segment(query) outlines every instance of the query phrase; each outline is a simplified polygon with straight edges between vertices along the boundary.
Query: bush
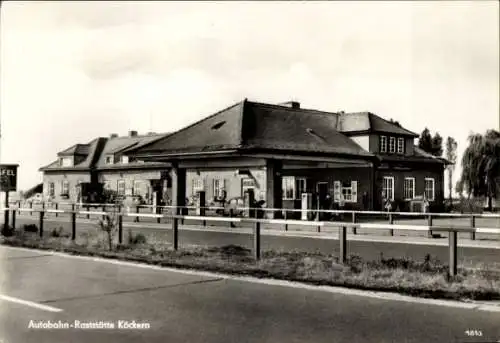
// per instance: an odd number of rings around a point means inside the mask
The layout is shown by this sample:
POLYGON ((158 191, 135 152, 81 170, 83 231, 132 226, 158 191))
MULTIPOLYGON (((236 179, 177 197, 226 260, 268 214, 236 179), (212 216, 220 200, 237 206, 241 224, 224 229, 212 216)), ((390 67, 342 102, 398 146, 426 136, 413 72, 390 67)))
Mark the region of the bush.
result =
POLYGON ((2 235, 5 237, 10 237, 14 235, 14 228, 9 225, 4 225, 6 224, 2 225, 1 234, 2 235))
POLYGON ((128 244, 131 245, 145 244, 147 241, 147 240, 144 234, 141 233, 135 234, 130 230, 128 232, 128 244))
POLYGON ((62 227, 58 227, 60 228, 53 228, 50 232, 50 237, 63 237, 63 231, 64 231, 62 227))
POLYGON ((25 224, 23 227, 23 231, 26 232, 32 232, 37 233, 38 231, 38 227, 34 224, 25 224))

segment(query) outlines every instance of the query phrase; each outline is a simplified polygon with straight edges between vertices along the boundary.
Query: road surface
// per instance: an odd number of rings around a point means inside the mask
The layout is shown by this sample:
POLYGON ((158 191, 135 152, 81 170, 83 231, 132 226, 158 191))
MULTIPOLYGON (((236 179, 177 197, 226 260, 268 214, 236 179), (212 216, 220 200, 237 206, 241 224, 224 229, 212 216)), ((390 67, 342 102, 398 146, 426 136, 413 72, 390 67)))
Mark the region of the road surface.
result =
POLYGON ((378 298, 221 278, 216 276, 191 274, 63 256, 40 252, 0 247, 0 263, 2 268, 0 294, 0 343, 12 343, 101 342, 105 343, 166 342, 216 343, 249 342, 269 343, 340 342, 493 342, 500 339, 500 312, 489 312, 472 309, 378 298), (143 329, 119 328, 120 320, 143 325, 143 329), (38 325, 47 325, 48 321, 69 327, 52 330, 34 327, 38 325), (101 321, 109 326, 114 325, 114 329, 100 329, 84 328, 101 321), (470 338, 468 334, 482 335, 470 338))

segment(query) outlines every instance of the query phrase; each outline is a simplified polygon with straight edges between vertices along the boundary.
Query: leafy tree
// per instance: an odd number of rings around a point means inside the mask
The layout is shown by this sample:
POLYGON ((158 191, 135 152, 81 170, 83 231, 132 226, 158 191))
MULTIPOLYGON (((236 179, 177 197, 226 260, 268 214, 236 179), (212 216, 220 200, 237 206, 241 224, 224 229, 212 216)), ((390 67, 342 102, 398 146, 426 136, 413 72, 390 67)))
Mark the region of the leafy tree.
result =
POLYGON ((471 134, 468 138, 468 145, 464 153, 462 160, 462 175, 456 188, 461 188, 468 193, 468 197, 472 196, 486 196, 488 199, 488 209, 491 210, 492 204, 492 199, 498 193, 500 186, 500 132, 493 130, 488 130, 485 135, 477 134, 471 134))
POLYGON ((456 140, 452 137, 447 137, 446 144, 446 158, 451 164, 447 166, 448 175, 448 179, 449 197, 450 203, 452 203, 452 199, 453 177, 453 172, 455 168, 455 165, 457 157, 457 144, 456 140))
POLYGON ((441 157, 443 153, 442 143, 443 140, 441 136, 436 132, 434 136, 432 138, 432 142, 431 153, 435 156, 441 157))
POLYGON ((441 157, 443 153, 442 144, 442 137, 437 132, 433 137, 427 127, 422 132, 419 138, 418 147, 423 150, 435 156, 441 157))
POLYGON ((422 132, 419 138, 418 145, 419 148, 429 153, 432 153, 432 146, 433 148, 432 141, 432 137, 428 128, 425 128, 422 132))

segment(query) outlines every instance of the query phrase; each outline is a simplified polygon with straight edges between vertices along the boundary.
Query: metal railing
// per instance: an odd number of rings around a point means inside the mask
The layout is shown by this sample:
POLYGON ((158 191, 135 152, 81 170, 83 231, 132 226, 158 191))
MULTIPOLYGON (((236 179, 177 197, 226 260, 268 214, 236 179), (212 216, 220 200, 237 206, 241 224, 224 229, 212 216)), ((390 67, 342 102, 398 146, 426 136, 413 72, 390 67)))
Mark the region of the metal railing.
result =
MULTIPOLYGON (((339 221, 321 221, 278 219, 265 219, 242 217, 244 218, 235 218, 204 216, 197 216, 173 214, 150 214, 142 213, 93 211, 77 210, 74 205, 72 210, 48 209, 39 210, 35 209, 9 208, 2 208, 1 211, 12 211, 12 227, 15 228, 16 224, 16 212, 23 210, 31 211, 39 213, 39 234, 42 238, 44 234, 44 216, 46 212, 60 214, 69 214, 71 219, 71 239, 76 240, 76 218, 77 214, 83 214, 87 215, 92 214, 103 216, 114 214, 118 216, 118 243, 123 244, 123 216, 137 216, 161 219, 166 218, 171 219, 172 231, 172 244, 174 249, 178 249, 179 234, 178 236, 179 221, 190 220, 200 221, 204 223, 208 221, 236 223, 248 223, 252 225, 253 229, 253 252, 255 259, 259 259, 261 255, 261 224, 278 224, 287 226, 291 225, 312 226, 317 227, 319 232, 322 227, 338 229, 338 236, 340 252, 339 257, 339 263, 345 263, 347 255, 347 229, 371 228, 374 229, 388 229, 386 224, 362 223, 339 221)), ((448 232, 449 265, 449 275, 456 275, 457 271, 457 235, 459 232, 500 234, 500 228, 486 228, 468 227, 448 225, 446 226, 432 225, 432 222, 427 225, 403 225, 393 224, 392 230, 416 230, 432 232, 448 232)), ((356 211, 332 211, 336 213, 356 213, 356 211)), ((371 213, 382 213, 387 215, 387 212, 381 212, 371 211, 371 213)), ((182 208, 178 208, 175 212, 182 208)))
MULTIPOLYGON (((307 209, 261 208, 239 207, 230 208, 217 206, 207 206, 203 207, 193 206, 167 206, 137 205, 129 207, 118 204, 105 204, 91 203, 77 204, 69 203, 41 203, 41 209, 48 213, 54 213, 56 217, 61 213, 62 205, 70 206, 72 211, 78 210, 89 219, 91 215, 103 215, 108 209, 120 212, 125 209, 130 213, 134 210, 135 215, 127 215, 134 218, 134 222, 139 222, 141 217, 157 218, 157 223, 161 222, 161 216, 141 216, 141 209, 148 209, 150 214, 178 214, 188 215, 194 210, 199 215, 215 214, 214 218, 220 215, 239 216, 245 212, 247 217, 273 217, 277 215, 285 220, 296 219, 297 215, 301 218, 304 214, 308 220, 339 221, 349 221, 353 223, 362 223, 361 225, 351 228, 353 234, 357 234, 358 228, 386 228, 386 224, 363 223, 367 221, 385 221, 390 227, 394 226, 395 219, 410 218, 424 218, 428 226, 432 227, 435 218, 444 218, 469 219, 468 228, 477 228, 476 219, 481 218, 498 218, 500 228, 500 214, 493 214, 489 213, 483 214, 441 213, 405 212, 365 211, 343 210, 307 209), (101 212, 90 210, 94 208, 101 208, 101 212), (330 219, 324 219, 327 215, 330 219), (260 213, 260 216, 255 215, 260 213)), ((17 202, 18 213, 25 212, 32 214, 35 210, 32 202, 29 208, 22 208, 17 202)), ((476 233, 482 230, 470 232, 470 238, 475 241, 476 233)), ((433 237, 435 230, 427 230, 428 237, 433 237)), ((394 228, 389 228, 389 235, 394 236, 394 228)), ((413 225, 414 230, 420 230, 417 225, 413 225)), ((288 224, 284 223, 285 230, 288 230, 288 224)))

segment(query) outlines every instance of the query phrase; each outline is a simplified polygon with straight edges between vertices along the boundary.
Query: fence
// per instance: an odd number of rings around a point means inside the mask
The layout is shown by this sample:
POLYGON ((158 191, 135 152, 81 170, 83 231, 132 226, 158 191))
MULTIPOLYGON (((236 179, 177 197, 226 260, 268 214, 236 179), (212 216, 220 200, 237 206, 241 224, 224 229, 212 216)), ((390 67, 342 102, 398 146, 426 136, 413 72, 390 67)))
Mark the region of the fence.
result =
MULTIPOLYGON (((445 226, 433 225, 431 216, 427 225, 394 225, 392 219, 393 213, 370 211, 361 212, 336 210, 329 210, 324 212, 341 214, 348 213, 352 215, 352 221, 322 221, 279 219, 267 219, 246 217, 240 218, 231 217, 197 216, 186 215, 177 213, 190 208, 186 207, 176 208, 172 206, 164 206, 172 212, 168 214, 123 212, 120 207, 114 213, 118 215, 118 243, 123 244, 123 216, 155 218, 159 220, 163 218, 171 219, 172 229, 172 244, 174 249, 178 250, 179 233, 179 220, 193 220, 205 223, 209 221, 236 223, 247 223, 253 226, 253 252, 255 259, 259 259, 261 252, 261 224, 276 224, 285 225, 285 231, 289 226, 297 225, 317 227, 318 232, 324 227, 334 228, 338 229, 338 236, 340 252, 339 257, 339 263, 345 263, 347 255, 347 228, 352 229, 354 233, 359 228, 387 229, 387 224, 361 223, 356 223, 356 214, 380 214, 389 215, 392 228, 389 230, 414 230, 431 232, 448 232, 449 264, 449 275, 457 275, 457 233, 466 231, 475 237, 475 233, 483 233, 500 234, 500 228, 485 228, 456 226, 450 225, 445 226)), ((24 211, 39 212, 39 235, 43 238, 44 230, 44 219, 45 213, 64 214, 69 214, 71 219, 71 239, 76 240, 76 214, 105 216, 111 213, 104 211, 93 211, 77 209, 74 203, 71 210, 54 209, 12 208, 3 208, 2 211, 12 212, 12 225, 15 229, 16 212, 24 211)), ((471 217, 491 217, 500 218, 500 215, 481 214, 471 217)), ((403 215, 418 215, 418 213, 397 213, 403 215)), ((274 212, 279 211, 289 211, 281 209, 267 209, 274 212)), ((451 216, 449 214, 432 214, 432 216, 441 215, 451 216)), ((89 208, 93 205, 85 204, 84 208, 89 208)), ((247 208, 243 210, 263 210, 247 208)), ((99 206, 112 206, 99 204, 99 206)), ((453 216, 460 216, 459 213, 453 216)))
MULTIPOLYGON (((226 215, 232 217, 238 217, 245 216, 261 218, 270 218, 279 217, 286 220, 306 217, 307 220, 324 221, 347 221, 362 224, 351 229, 353 234, 357 234, 358 229, 370 229, 387 228, 386 222, 392 228, 396 220, 409 219, 424 219, 426 226, 433 227, 435 220, 450 218, 463 221, 460 227, 479 228, 487 228, 492 224, 485 224, 483 219, 497 218, 498 222, 495 226, 500 227, 500 214, 476 214, 442 213, 402 212, 334 210, 308 209, 259 208, 237 207, 232 208, 209 206, 205 207, 189 206, 178 207, 174 206, 135 205, 129 208, 122 205, 112 204, 97 204, 87 203, 83 204, 67 203, 55 203, 39 204, 35 206, 31 202, 29 208, 21 207, 21 203, 17 202, 16 206, 19 214, 28 212, 32 214, 41 210, 47 213, 53 213, 57 218, 61 209, 77 211, 89 220, 92 215, 97 214, 100 208, 102 213, 110 210, 121 212, 125 210, 129 213, 133 211, 138 214, 145 213, 174 215, 172 214, 195 215, 204 215, 213 217, 226 215), (477 219, 483 220, 483 223, 477 223, 477 219), (176 208, 180 208, 180 212, 176 212, 176 208)), ((133 217, 135 222, 139 222, 142 217, 156 218, 157 223, 161 223, 161 216, 143 216, 137 215, 133 217)), ((470 239, 475 240, 477 231, 470 231, 470 239)), ((428 230, 427 235, 432 238, 436 230, 428 230)), ((393 237, 395 228, 389 230, 389 234, 393 237)), ((418 231, 418 225, 405 225, 409 228, 413 226, 418 231)), ((288 224, 283 224, 286 230, 288 230, 288 224)), ((204 226, 207 221, 203 221, 204 226)))

